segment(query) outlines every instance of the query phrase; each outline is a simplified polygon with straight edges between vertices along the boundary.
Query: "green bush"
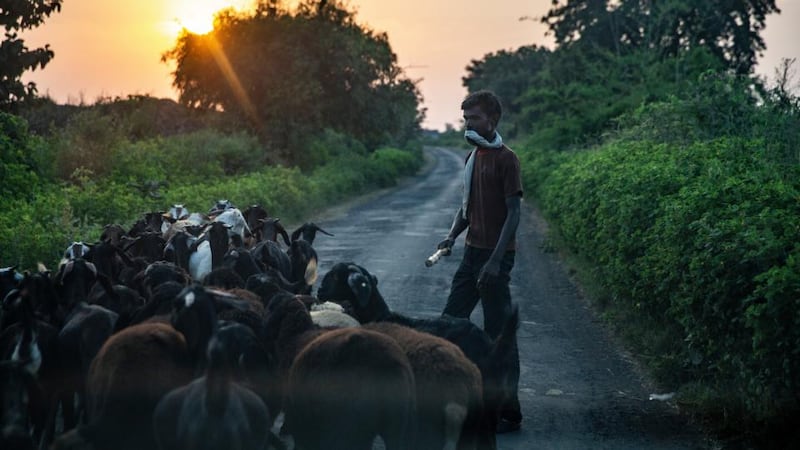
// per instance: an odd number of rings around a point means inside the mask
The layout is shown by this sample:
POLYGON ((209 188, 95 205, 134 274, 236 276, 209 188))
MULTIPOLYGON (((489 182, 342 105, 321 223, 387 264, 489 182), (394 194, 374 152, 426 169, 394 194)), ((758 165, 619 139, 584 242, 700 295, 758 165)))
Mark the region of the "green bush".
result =
POLYGON ((800 334, 800 225, 800 161, 797 148, 800 141, 800 110, 798 102, 770 91, 755 91, 749 81, 708 73, 689 92, 665 102, 647 105, 617 120, 618 127, 601 146, 581 151, 555 152, 535 147, 533 140, 520 152, 524 185, 532 192, 564 244, 577 259, 589 263, 585 274, 601 287, 602 306, 647 363, 658 381, 693 397, 684 400, 702 414, 730 421, 722 425, 775 423, 800 411, 800 334))
POLYGON ((4 199, 30 199, 40 182, 35 162, 32 157, 36 148, 43 145, 41 140, 29 135, 27 125, 23 119, 0 111, 0 180, 0 196, 4 199))
POLYGON ((612 142, 595 151, 576 154, 553 171, 540 188, 541 202, 572 251, 590 260, 608 293, 610 310, 619 318, 635 318, 645 330, 659 329, 658 340, 647 340, 651 348, 642 349, 661 380, 679 384, 702 379, 712 386, 729 389, 752 419, 772 418, 784 411, 774 408, 800 408, 792 392, 800 392, 800 359, 796 358, 800 342, 800 303, 797 296, 800 272, 791 272, 799 256, 800 229, 796 219, 800 214, 800 175, 796 168, 790 173, 766 157, 761 142, 729 138, 683 147, 643 142, 612 142))
POLYGON ((178 203, 185 204, 190 211, 206 211, 219 199, 227 199, 241 207, 252 204, 258 204, 265 208, 269 213, 281 218, 295 214, 302 206, 304 202, 304 193, 308 188, 308 182, 298 169, 291 169, 276 167, 267 167, 258 172, 232 177, 227 177, 194 184, 186 184, 170 188, 165 190, 165 198, 167 204, 178 203))
MULTIPOLYGON (((89 172, 78 170, 73 178, 74 182, 38 195, 30 202, 18 201, 0 214, 0 260, 4 265, 17 264, 24 268, 32 268, 38 260, 52 266, 68 243, 74 240, 95 241, 103 226, 112 223, 129 226, 145 212, 164 210, 172 203, 182 203, 191 211, 207 211, 217 199, 228 199, 242 208, 255 203, 262 205, 273 216, 289 221, 302 220, 321 208, 374 188, 393 184, 397 177, 411 174, 420 167, 422 159, 417 153, 394 149, 381 149, 370 155, 347 153, 306 175, 297 168, 265 167, 245 174, 209 177, 190 183, 174 183, 160 187, 154 192, 146 192, 122 180, 99 179, 89 172)), ((137 158, 149 158, 158 147, 152 142, 138 142, 134 147, 141 155, 130 159, 130 165, 139 165, 141 177, 161 176, 158 159, 142 161, 137 158)))
POLYGON ((51 269, 55 266, 69 243, 75 240, 93 241, 100 235, 100 227, 84 225, 74 218, 67 196, 54 189, 47 192, 41 190, 31 202, 11 201, 0 214, 0 262, 2 266, 17 265, 22 269, 33 269, 39 261, 51 269))
POLYGON ((117 122, 113 116, 105 115, 94 109, 88 109, 73 116, 64 129, 55 136, 52 143, 58 150, 55 154, 55 169, 56 175, 60 180, 67 181, 71 180, 74 175, 89 173, 96 177, 105 177, 111 174, 114 167, 115 148, 127 140, 123 127, 117 122))
POLYGON ((350 154, 361 156, 366 155, 368 152, 366 148, 362 143, 355 139, 342 133, 327 128, 323 132, 316 136, 311 137, 303 147, 301 154, 296 155, 292 158, 302 170, 309 170, 315 167, 321 166, 337 158, 350 154))
POLYGON ((172 184, 197 183, 210 179, 246 173, 257 170, 263 165, 263 150, 254 137, 244 133, 227 134, 211 129, 207 129, 186 134, 122 143, 115 148, 114 155, 115 162, 111 176, 117 183, 140 183, 148 181, 164 181, 172 184))

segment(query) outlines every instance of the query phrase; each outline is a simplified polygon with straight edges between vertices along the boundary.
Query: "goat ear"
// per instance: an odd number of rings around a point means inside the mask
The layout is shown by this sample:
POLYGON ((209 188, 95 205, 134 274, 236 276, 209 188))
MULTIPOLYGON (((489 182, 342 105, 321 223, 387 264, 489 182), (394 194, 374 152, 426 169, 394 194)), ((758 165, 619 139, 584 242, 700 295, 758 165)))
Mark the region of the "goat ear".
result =
POLYGON ((300 227, 293 232, 291 236, 291 242, 292 242, 296 241, 303 232, 305 228, 306 225, 304 223, 304 225, 300 227))
POLYGON ((356 299, 357 305, 362 308, 364 308, 368 306, 372 291, 372 289, 365 276, 359 272, 352 272, 348 277, 347 282, 356 299))
POLYGON ((314 284, 318 276, 318 263, 316 257, 312 257, 308 263, 305 272, 304 277, 306 284, 310 286, 314 284))
POLYGON ((292 242, 289 238, 289 236, 285 229, 281 226, 278 230, 279 234, 283 237, 285 244, 286 242, 287 247, 290 247, 292 242))

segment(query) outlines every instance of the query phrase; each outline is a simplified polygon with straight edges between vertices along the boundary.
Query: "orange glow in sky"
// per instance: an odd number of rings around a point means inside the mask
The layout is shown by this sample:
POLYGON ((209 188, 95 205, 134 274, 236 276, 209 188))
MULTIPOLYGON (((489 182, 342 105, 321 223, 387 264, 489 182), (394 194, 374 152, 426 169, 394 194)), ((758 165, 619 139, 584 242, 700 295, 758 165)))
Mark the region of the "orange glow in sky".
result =
MULTIPOLYGON (((29 49, 49 44, 56 56, 44 69, 27 73, 22 79, 36 82, 40 94, 47 94, 59 103, 91 103, 101 96, 126 96, 130 94, 146 94, 158 97, 178 98, 171 84, 171 67, 160 61, 161 54, 172 47, 182 27, 199 34, 211 31, 213 12, 227 6, 241 10, 252 7, 253 0, 138 0, 134 2, 98 0, 68 0, 63 3, 61 12, 53 14, 41 26, 22 35, 29 49)), ((535 44, 549 46, 551 41, 538 19, 551 7, 551 0, 507 0, 496 2, 473 0, 350 0, 349 5, 357 11, 357 21, 377 31, 387 32, 391 45, 408 77, 418 81, 428 113, 424 127, 443 129, 446 122, 458 126, 461 114, 458 106, 466 92, 461 80, 470 61, 499 50, 513 50, 523 45, 535 44), (519 20, 530 16, 535 20, 519 20)), ((756 71, 771 78, 782 56, 800 58, 800 0, 777 0, 782 13, 768 17, 764 36, 768 48, 756 71)))
MULTIPOLYGON (((173 0, 166 2, 161 2, 162 7, 171 18, 172 25, 167 28, 168 31, 173 32, 176 37, 180 29, 184 28, 191 32, 199 34, 204 34, 213 30, 213 19, 216 12, 222 9, 231 7, 240 10, 244 10, 248 9, 253 5, 250 0, 173 0)), ((142 2, 144 4, 151 2, 142 2)))

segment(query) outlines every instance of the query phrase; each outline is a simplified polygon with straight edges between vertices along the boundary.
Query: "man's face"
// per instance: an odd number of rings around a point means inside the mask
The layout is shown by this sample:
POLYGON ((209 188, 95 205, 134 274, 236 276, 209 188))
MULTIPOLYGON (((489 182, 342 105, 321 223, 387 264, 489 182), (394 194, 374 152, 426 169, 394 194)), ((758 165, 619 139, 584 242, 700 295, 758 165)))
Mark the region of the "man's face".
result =
POLYGON ((486 139, 491 140, 494 136, 494 125, 492 121, 484 111, 478 106, 474 106, 463 110, 463 116, 465 123, 466 130, 473 130, 486 139))

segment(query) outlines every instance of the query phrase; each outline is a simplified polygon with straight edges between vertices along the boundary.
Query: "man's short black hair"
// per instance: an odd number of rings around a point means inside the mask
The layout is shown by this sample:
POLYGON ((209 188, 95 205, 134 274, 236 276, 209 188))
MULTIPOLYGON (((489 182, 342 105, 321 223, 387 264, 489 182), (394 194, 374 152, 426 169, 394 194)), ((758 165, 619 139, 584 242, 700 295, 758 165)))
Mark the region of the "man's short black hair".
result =
POLYGON ((502 115, 502 107, 499 99, 496 94, 488 90, 479 90, 468 95, 461 104, 461 109, 464 110, 477 106, 491 119, 494 120, 495 126, 499 122, 502 115))

